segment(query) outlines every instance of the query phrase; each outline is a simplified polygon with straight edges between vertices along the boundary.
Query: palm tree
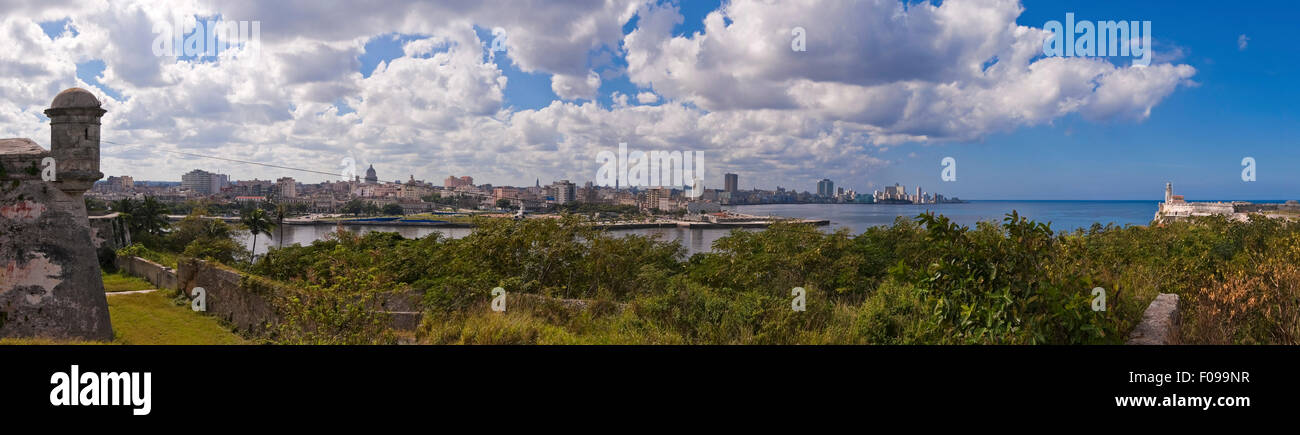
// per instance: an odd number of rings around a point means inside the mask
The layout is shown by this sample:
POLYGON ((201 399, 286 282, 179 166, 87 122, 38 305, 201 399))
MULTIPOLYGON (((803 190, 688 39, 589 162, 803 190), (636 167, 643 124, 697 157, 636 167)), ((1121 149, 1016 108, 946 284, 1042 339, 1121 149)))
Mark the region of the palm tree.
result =
POLYGON ((152 196, 146 196, 142 203, 135 209, 132 215, 132 219, 141 231, 147 233, 157 235, 161 235, 169 225, 166 217, 167 207, 152 196))
POLYGON ((269 238, 271 235, 271 230, 276 224, 271 221, 264 209, 258 208, 244 214, 241 218, 241 223, 249 230, 253 237, 252 249, 250 255, 250 263, 255 261, 255 257, 257 237, 260 234, 266 234, 269 238))
POLYGON ((279 232, 277 244, 281 247, 283 242, 283 222, 288 213, 287 206, 283 203, 279 203, 275 205, 274 215, 277 229, 279 232))

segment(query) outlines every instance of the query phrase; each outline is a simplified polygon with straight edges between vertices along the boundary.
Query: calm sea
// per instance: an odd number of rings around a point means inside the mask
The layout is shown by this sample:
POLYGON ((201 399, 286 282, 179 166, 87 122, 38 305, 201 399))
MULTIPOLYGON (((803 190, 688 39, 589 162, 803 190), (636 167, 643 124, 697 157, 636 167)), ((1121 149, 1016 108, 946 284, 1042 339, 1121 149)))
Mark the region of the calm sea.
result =
MULTIPOLYGON (((898 216, 911 218, 928 211, 946 215, 956 223, 973 227, 977 221, 1001 222, 1002 218, 1013 210, 1032 220, 1051 223, 1051 229, 1058 231, 1071 231, 1077 228, 1088 228, 1094 223, 1124 225, 1146 225, 1152 220, 1159 201, 971 201, 962 204, 918 205, 850 204, 787 204, 734 206, 727 209, 749 214, 804 218, 830 219, 831 225, 821 228, 827 232, 847 227, 854 234, 860 233, 870 226, 891 225, 898 216)), ((689 255, 710 250, 713 242, 727 234, 731 230, 719 229, 690 229, 660 229, 620 230, 616 234, 658 235, 666 240, 680 240, 689 255)), ((258 238, 257 253, 265 253, 267 246, 301 244, 306 245, 320 239, 334 230, 334 226, 301 226, 285 225, 281 241, 278 228, 273 241, 262 235, 258 238)), ((467 236, 473 229, 424 227, 344 226, 351 231, 367 232, 376 231, 397 232, 408 238, 418 238, 437 232, 456 238, 467 236)), ((245 238, 245 246, 251 246, 251 238, 245 238)))

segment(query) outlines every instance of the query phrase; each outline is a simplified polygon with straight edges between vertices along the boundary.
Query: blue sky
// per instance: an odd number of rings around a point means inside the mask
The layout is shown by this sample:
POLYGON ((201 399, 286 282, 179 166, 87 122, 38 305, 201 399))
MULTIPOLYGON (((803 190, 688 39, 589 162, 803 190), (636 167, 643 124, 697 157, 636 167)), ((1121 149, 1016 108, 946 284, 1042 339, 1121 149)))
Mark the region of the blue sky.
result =
MULTIPOLYGON (((1178 191, 1201 199, 1300 199, 1300 139, 1295 106, 1299 87, 1292 85, 1300 55, 1294 43, 1297 32, 1289 17, 1298 7, 1282 5, 1252 8, 1225 8, 1221 3, 1200 1, 1182 2, 1178 7, 1156 2, 1030 1, 1016 23, 1040 27, 1048 20, 1064 21, 1065 12, 1073 12, 1079 20, 1151 20, 1158 53, 1181 52, 1180 61, 1196 67, 1196 87, 1180 89, 1155 108, 1150 118, 1142 122, 1094 122, 1071 114, 1048 125, 1023 128, 975 141, 898 146, 881 155, 898 163, 882 169, 873 177, 881 184, 902 183, 972 199, 1159 199, 1165 182, 1174 182, 1178 191), (948 155, 958 159, 958 181, 941 182, 939 161, 948 155), (1243 183, 1241 159, 1247 156, 1257 159, 1257 181, 1243 183), (1242 34, 1249 38, 1244 51, 1237 43, 1242 34)), ((519 109, 540 109, 559 98, 551 91, 548 73, 523 73, 507 56, 494 59, 512 83, 505 91, 506 104, 519 109)), ((673 28, 674 36, 690 35, 703 30, 703 17, 722 6, 722 1, 689 1, 679 3, 683 22, 673 28)), ((362 56, 362 72, 372 70, 378 61, 401 57, 401 45, 384 36, 362 56), (373 47, 380 56, 368 56, 373 47)), ((602 83, 597 101, 607 106, 614 91, 632 95, 645 90, 622 77, 602 83)), ((866 189, 859 180, 840 180, 838 185, 866 189)), ((491 29, 478 28, 481 39, 492 40, 491 29)), ((784 186, 813 190, 789 180, 784 186)), ((630 31, 636 19, 624 26, 630 31)))
POLYGON ((895 182, 969 199, 1159 199, 1167 180, 1190 199, 1300 199, 1300 153, 1297 148, 1296 26, 1289 20, 1300 7, 1280 0, 1228 6, 1207 2, 1026 1, 1011 23, 1000 22, 1009 6, 978 2, 900 4, 811 0, 779 2, 735 1, 720 27, 708 28, 704 19, 725 6, 723 1, 567 1, 519 15, 492 1, 402 2, 373 6, 356 5, 285 15, 279 4, 199 2, 201 9, 170 11, 191 16, 264 20, 265 63, 255 68, 225 60, 140 56, 130 49, 149 37, 129 34, 145 11, 176 6, 141 0, 112 0, 107 8, 74 14, 38 7, 26 15, 46 41, 2 41, 47 64, 41 73, 0 84, 6 95, 31 95, 31 101, 0 106, 1 135, 40 137, 40 94, 49 88, 83 85, 107 98, 106 135, 125 145, 105 147, 105 172, 134 172, 137 179, 173 179, 194 166, 225 172, 237 179, 284 176, 265 169, 149 154, 141 144, 215 154, 244 155, 279 165, 328 170, 343 156, 379 168, 383 179, 440 179, 450 174, 471 174, 480 182, 530 185, 534 179, 592 179, 590 157, 623 141, 644 149, 704 150, 712 165, 704 184, 718 187, 723 171, 740 173, 741 187, 813 189, 821 177, 865 193, 895 182), (1150 20, 1157 55, 1149 74, 1137 74, 1120 58, 1104 69, 1077 58, 1056 70, 1040 57, 1016 65, 1007 42, 1020 39, 1003 23, 1041 29, 1048 20, 1063 21, 1068 11, 1081 20, 1150 20), (779 53, 791 25, 808 27, 807 54, 779 53), (1013 69, 984 77, 961 69, 971 61, 1013 69), (509 28, 510 51, 490 52, 495 27, 509 28), (940 159, 957 158, 957 182, 940 181, 940 159), (1241 181, 1241 159, 1248 156, 1257 161, 1257 182, 1241 181), (404 47, 431 38, 446 41, 411 57, 404 47), (599 86, 589 93, 581 85, 588 73, 599 76, 599 86), (978 17, 960 8, 984 9, 978 17))
POLYGON ((1157 50, 1173 45, 1187 53, 1183 61, 1195 67, 1197 87, 1180 88, 1154 109, 1150 119, 1140 122, 1096 123, 1071 114, 1050 126, 1027 128, 977 141, 919 148, 915 159, 907 159, 908 147, 892 151, 905 163, 895 168, 901 182, 935 185, 941 156, 950 155, 959 160, 959 181, 934 187, 966 196, 995 199, 1159 199, 1166 180, 1191 199, 1300 199, 1300 121, 1296 107, 1300 87, 1294 84, 1300 52, 1296 47, 1295 4, 1242 4, 1226 8, 1222 2, 1193 1, 1179 2, 1177 8, 1163 2, 1034 1, 1027 3, 1018 23, 1039 26, 1047 20, 1064 20, 1064 13, 1071 10, 1081 19, 1139 19, 1152 21, 1157 50), (1243 182, 1241 160, 1247 155, 1257 160, 1257 182, 1243 182), (1238 36, 1245 34, 1249 39, 1246 50, 1238 50, 1238 36))

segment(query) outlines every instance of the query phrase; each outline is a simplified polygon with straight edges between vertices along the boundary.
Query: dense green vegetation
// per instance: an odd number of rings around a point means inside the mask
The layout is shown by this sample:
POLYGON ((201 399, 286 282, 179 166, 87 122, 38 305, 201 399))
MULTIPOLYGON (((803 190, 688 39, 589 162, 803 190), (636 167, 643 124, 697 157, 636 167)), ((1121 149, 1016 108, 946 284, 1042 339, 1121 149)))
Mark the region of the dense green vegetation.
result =
POLYGON ((412 241, 391 233, 341 234, 312 245, 277 248, 249 269, 253 273, 319 292, 320 303, 300 306, 310 323, 331 325, 300 342, 357 342, 384 332, 371 317, 350 325, 359 305, 342 303, 407 288, 422 292, 425 317, 418 339, 430 343, 1121 343, 1157 292, 1177 293, 1185 300, 1185 343, 1296 343, 1300 327, 1300 225, 1264 218, 1241 223, 1214 218, 1149 227, 1095 227, 1063 234, 1012 213, 1001 223, 984 222, 972 228, 955 225, 943 216, 923 215, 851 236, 846 230, 828 234, 806 226, 780 224, 763 231, 736 231, 715 243, 713 252, 683 260, 681 246, 639 236, 615 237, 581 224, 578 219, 484 220, 470 236, 454 240, 435 235, 412 241), (554 304, 518 305, 500 314, 488 309, 494 286, 515 293, 591 301, 584 310, 554 304), (792 311, 792 288, 806 290, 806 311, 792 311), (1106 289, 1106 311, 1092 310, 1093 287, 1106 289))
POLYGON ((1156 293, 1176 293, 1183 299, 1184 343, 1300 343, 1300 224, 1259 217, 1243 223, 1214 217, 1149 227, 1094 226, 1087 230, 1060 232, 1012 213, 1001 222, 982 222, 973 228, 956 225, 943 216, 922 215, 855 235, 783 223, 761 231, 737 230, 714 243, 713 251, 686 258, 680 245, 641 236, 612 237, 572 214, 562 219, 477 219, 474 233, 458 240, 436 234, 411 241, 393 233, 339 233, 312 245, 274 248, 254 265, 234 236, 244 228, 202 218, 203 209, 155 233, 119 254, 138 255, 175 267, 177 256, 199 257, 232 266, 277 289, 277 309, 285 318, 269 339, 285 343, 393 343, 398 338, 375 308, 390 293, 420 293, 424 319, 416 338, 423 343, 496 343, 943 344, 1122 343, 1156 293), (495 286, 512 294, 505 314, 488 309, 495 286), (1093 311, 1095 286, 1105 290, 1105 311, 1093 311), (804 289, 804 311, 792 310, 795 287, 804 289))

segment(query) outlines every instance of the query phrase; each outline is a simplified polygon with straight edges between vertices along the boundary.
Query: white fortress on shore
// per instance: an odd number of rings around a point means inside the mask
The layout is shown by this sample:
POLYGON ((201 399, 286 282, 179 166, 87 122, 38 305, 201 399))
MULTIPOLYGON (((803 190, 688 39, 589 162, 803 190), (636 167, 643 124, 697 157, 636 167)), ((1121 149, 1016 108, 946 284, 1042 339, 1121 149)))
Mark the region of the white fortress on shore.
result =
POLYGON ((1166 183, 1164 202, 1160 204, 1154 219, 1156 223, 1162 223, 1202 216, 1209 216, 1222 215, 1237 221, 1248 221, 1251 214, 1258 214, 1271 218, 1300 219, 1300 201, 1291 200, 1284 203, 1255 203, 1244 201, 1220 202, 1187 202, 1182 195, 1174 195, 1171 183, 1166 183))
MULTIPOLYGON (((1223 202, 1186 202, 1183 195, 1173 195, 1172 183, 1167 183, 1163 202, 1161 203, 1155 216, 1155 222, 1165 222, 1199 216, 1206 216, 1223 215, 1233 217, 1237 214, 1233 203, 1223 202)), ((1246 218, 1243 212, 1241 218, 1246 218)))

